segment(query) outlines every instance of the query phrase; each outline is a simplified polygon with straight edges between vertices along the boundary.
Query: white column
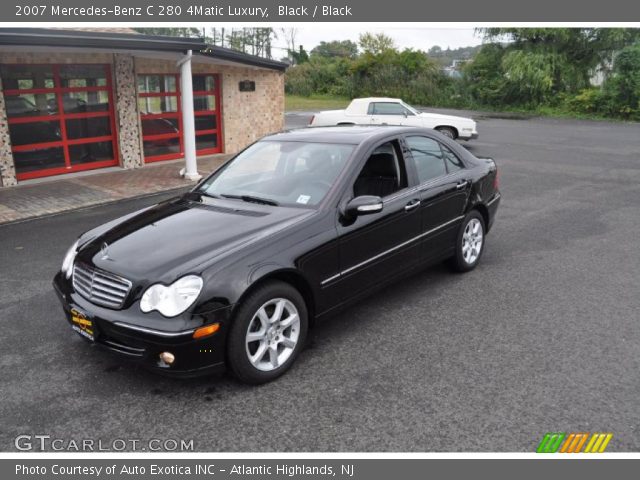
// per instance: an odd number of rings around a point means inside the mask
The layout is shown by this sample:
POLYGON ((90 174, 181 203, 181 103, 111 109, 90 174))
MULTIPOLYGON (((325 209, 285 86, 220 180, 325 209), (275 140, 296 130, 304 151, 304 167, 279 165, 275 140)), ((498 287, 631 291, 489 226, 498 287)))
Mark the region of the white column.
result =
POLYGON ((192 52, 190 49, 186 55, 177 63, 180 67, 181 93, 182 126, 185 163, 184 177, 189 180, 199 180, 202 176, 198 174, 197 167, 194 118, 193 99, 192 73, 191 66, 192 52))

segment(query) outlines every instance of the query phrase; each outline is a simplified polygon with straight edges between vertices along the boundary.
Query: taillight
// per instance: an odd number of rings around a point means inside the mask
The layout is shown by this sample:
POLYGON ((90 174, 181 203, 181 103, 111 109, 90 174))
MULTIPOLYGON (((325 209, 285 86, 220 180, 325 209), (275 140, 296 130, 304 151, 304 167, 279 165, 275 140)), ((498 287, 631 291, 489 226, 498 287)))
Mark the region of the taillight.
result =
POLYGON ((499 188, 500 181, 499 176, 499 171, 497 167, 496 166, 496 171, 494 179, 493 184, 494 191, 497 191, 499 188))
POLYGON ((310 120, 309 125, 312 125, 315 119, 315 115, 313 115, 310 120))

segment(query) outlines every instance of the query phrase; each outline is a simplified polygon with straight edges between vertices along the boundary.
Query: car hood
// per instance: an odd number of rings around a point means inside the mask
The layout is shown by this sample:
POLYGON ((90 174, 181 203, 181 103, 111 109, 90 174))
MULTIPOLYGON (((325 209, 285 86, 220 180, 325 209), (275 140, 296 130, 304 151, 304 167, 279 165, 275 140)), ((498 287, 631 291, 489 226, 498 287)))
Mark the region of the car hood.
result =
MULTIPOLYGON (((306 209, 264 206, 244 203, 232 200, 217 200, 190 195, 162 203, 126 218, 105 230, 100 227, 95 230, 98 234, 82 245, 77 257, 81 261, 88 263, 136 282, 171 282, 183 274, 200 272, 202 265, 244 247, 248 246, 312 215, 314 211, 306 209)), ((91 237, 92 231, 85 235, 91 237)))
POLYGON ((444 121, 465 123, 474 124, 475 122, 473 119, 465 117, 454 116, 428 112, 422 112, 418 115, 421 117, 426 118, 438 119, 444 121))

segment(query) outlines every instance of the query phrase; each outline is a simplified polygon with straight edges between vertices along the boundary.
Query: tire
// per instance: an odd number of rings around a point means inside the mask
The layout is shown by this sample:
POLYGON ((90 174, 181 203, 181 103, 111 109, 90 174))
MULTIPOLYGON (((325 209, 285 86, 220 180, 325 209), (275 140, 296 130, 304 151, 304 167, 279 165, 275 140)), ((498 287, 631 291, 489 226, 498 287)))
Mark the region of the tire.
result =
POLYGON ((456 131, 453 128, 449 127, 437 127, 436 130, 445 136, 453 140, 455 140, 457 137, 456 131))
POLYGON ((486 239, 486 229, 484 219, 478 210, 472 210, 463 220, 456 238, 455 253, 451 260, 451 265, 454 270, 458 272, 467 272, 474 269, 478 265, 485 247, 486 239))
POLYGON ((278 281, 271 281, 259 287, 244 299, 233 317, 227 341, 227 359, 230 370, 241 382, 249 384, 262 384, 276 379, 289 369, 304 346, 308 329, 308 312, 303 298, 297 290, 289 284, 278 281))

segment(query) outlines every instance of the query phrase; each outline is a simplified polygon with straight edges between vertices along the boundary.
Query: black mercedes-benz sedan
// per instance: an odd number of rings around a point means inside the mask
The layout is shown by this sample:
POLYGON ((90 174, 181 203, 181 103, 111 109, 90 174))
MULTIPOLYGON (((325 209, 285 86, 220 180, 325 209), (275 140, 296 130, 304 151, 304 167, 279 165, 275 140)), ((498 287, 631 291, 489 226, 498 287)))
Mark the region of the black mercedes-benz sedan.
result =
POLYGON ((289 369, 302 348, 310 325, 350 303, 414 270, 445 259, 459 273, 474 269, 480 260, 500 201, 497 167, 492 159, 478 159, 455 142, 432 130, 410 127, 356 126, 300 129, 267 136, 236 155, 184 195, 119 218, 82 234, 69 250, 53 283, 71 327, 85 339, 160 372, 185 376, 205 374, 227 366, 241 381, 255 384, 270 381, 289 369))

